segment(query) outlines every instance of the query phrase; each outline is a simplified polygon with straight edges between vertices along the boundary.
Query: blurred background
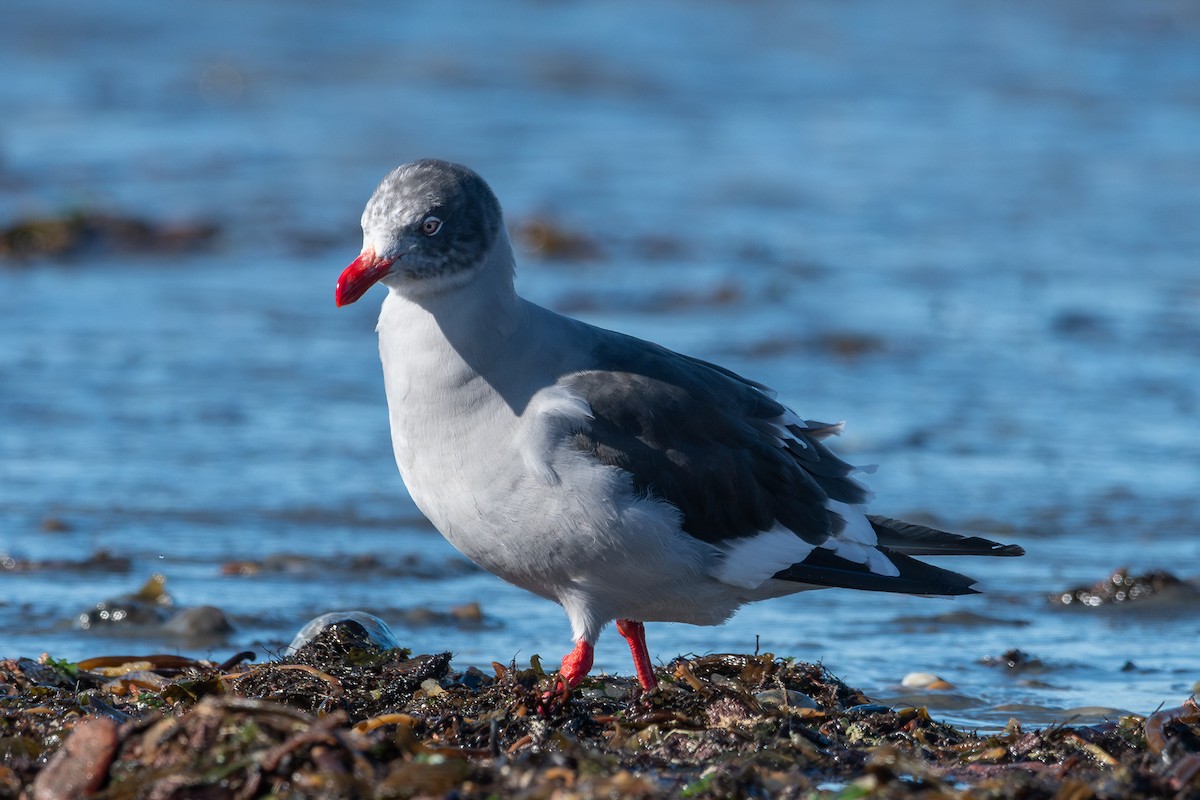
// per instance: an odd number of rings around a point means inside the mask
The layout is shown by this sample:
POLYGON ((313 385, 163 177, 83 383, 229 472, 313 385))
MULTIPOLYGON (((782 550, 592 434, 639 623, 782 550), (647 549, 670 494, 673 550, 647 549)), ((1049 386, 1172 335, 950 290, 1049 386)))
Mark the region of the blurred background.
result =
MULTIPOLYGON (((418 515, 393 466, 373 325, 382 289, 341 311, 333 307, 334 280, 360 249, 359 213, 378 180, 398 163, 433 155, 477 169, 501 197, 519 254, 518 290, 538 303, 720 363, 774 387, 804 417, 849 423, 837 446, 852 462, 878 463, 873 510, 1023 544, 1027 558, 958 562, 988 594, 951 601, 827 591, 749 607, 723 628, 650 625, 651 652, 664 663, 680 653, 763 650, 815 661, 884 701, 927 703, 947 718, 985 726, 1152 709, 1182 700, 1200 679, 1200 421, 1200 7, 1185 1, 952 2, 518 2, 502 4, 248 0, 162 4, 14 0, 0 29, 0 599, 0 656, 80 658, 116 652, 176 652, 222 660, 241 648, 276 654, 311 616, 354 607, 380 615, 417 652, 452 649, 457 668, 542 656, 552 666, 571 644, 562 612, 466 565, 418 515), (899 684, 910 671, 936 672, 956 688, 924 694, 899 684)), ((625 644, 610 631, 598 646, 597 668, 629 674, 625 644)))

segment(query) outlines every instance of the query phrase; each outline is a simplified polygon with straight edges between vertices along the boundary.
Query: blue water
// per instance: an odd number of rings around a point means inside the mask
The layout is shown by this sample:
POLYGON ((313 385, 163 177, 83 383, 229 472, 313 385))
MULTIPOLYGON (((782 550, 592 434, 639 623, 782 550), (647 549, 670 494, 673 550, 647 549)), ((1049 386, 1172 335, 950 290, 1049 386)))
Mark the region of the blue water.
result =
MULTIPOLYGON (((665 662, 679 653, 761 649, 816 661, 880 698, 904 700, 898 681, 909 671, 935 671, 958 689, 926 700, 946 718, 983 726, 1065 718, 1084 706, 1144 712, 1183 700, 1200 678, 1200 606, 1184 601, 1148 612, 1062 613, 1044 598, 1126 567, 1200 576, 1200 15, 1189 3, 788 3, 512 3, 507 5, 273 2, 94 5, 66 1, 9 4, 0 50, 0 223, 84 207, 161 221, 213 221, 222 231, 213 245, 167 256, 93 251, 71 258, 0 263, 0 560, 0 655, 83 657, 113 652, 176 651, 221 659, 240 648, 275 651, 309 618, 330 609, 365 608, 381 615, 417 651, 452 649, 459 667, 540 655, 552 664, 571 644, 561 610, 463 566, 407 499, 392 462, 373 329, 381 289, 345 310, 332 306, 333 281, 359 250, 358 214, 378 179, 398 163, 427 155, 459 160, 482 172, 503 200, 511 227, 544 219, 589 241, 593 257, 579 260, 520 247, 519 289, 534 300, 732 367, 770 385, 807 418, 849 421, 839 451, 857 463, 878 463, 875 510, 1022 543, 1028 558, 959 563, 988 593, 951 601, 825 591, 759 604, 720 628, 650 625, 651 652, 665 662), (237 629, 227 640, 196 645, 151 631, 83 632, 72 621, 99 600, 133 590, 158 571, 179 605, 219 605, 237 629), (445 609, 479 601, 484 626, 409 625, 408 609, 445 609), (1016 646, 1045 661, 1042 673, 1011 676, 977 662, 1016 646), (224 563, 288 556, 287 567, 242 577, 222 573, 224 563), (127 571, 71 567, 101 551, 132 560, 127 571), (1011 624, 938 618, 966 611, 1011 624)), ((598 646, 598 669, 630 672, 622 641, 609 631, 598 646)))

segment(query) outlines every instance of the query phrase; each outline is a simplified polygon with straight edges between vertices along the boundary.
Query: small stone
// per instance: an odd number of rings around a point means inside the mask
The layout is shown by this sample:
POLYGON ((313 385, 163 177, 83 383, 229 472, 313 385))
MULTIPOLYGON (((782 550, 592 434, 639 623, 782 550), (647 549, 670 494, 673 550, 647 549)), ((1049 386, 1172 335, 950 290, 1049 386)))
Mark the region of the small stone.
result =
POLYGON ((311 620, 298 632, 289 645, 287 651, 289 655, 294 654, 304 646, 314 640, 324 629, 341 624, 353 624, 359 626, 364 642, 375 646, 381 651, 400 648, 400 643, 385 622, 378 617, 361 610, 328 612, 311 620))
POLYGON ((166 578, 161 574, 153 574, 136 592, 100 601, 93 608, 79 614, 76 620, 77 627, 87 630, 103 627, 122 627, 144 625, 158 625, 163 623, 172 615, 173 597, 165 589, 166 578))
POLYGON ((184 637, 195 637, 220 636, 232 632, 233 628, 223 611, 215 606, 204 605, 181 610, 171 617, 163 626, 165 632, 184 637))
POLYGON ((1156 595, 1163 595, 1174 598, 1175 602, 1194 602, 1200 594, 1195 587, 1164 570, 1156 570, 1141 574, 1130 574, 1127 568, 1120 568, 1105 579, 1088 586, 1077 587, 1048 596, 1052 603, 1068 606, 1086 607, 1114 606, 1142 601, 1156 595))
POLYGON ((936 690, 947 690, 955 688, 953 684, 934 674, 923 672, 911 672, 904 676, 900 684, 906 688, 910 688, 936 690))
POLYGON ((494 679, 485 674, 476 667, 472 666, 465 670, 459 678, 458 682, 467 688, 476 691, 492 683, 494 679))
POLYGON ((34 780, 32 796, 34 800, 72 800, 94 794, 105 781, 118 744, 117 725, 113 720, 103 717, 91 717, 83 720, 76 725, 60 749, 51 756, 45 767, 34 780))
POLYGON ((776 688, 756 693, 754 697, 762 706, 783 707, 794 709, 810 709, 819 710, 820 706, 813 698, 801 692, 794 690, 784 690, 776 688))
POLYGON ((1000 667, 1016 672, 1029 671, 1042 671, 1045 667, 1044 661, 1019 649, 1013 648, 998 656, 985 656, 978 661, 985 666, 1000 667))

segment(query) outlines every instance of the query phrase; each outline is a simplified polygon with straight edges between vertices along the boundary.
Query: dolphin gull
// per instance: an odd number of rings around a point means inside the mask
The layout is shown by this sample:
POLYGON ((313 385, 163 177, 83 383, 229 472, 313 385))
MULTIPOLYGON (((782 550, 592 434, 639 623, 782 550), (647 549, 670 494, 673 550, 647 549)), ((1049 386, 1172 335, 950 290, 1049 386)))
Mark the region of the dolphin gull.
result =
POLYGON ((414 502, 451 544, 481 568, 565 608, 576 645, 562 660, 559 687, 568 691, 590 671, 596 637, 611 620, 629 644, 639 682, 646 691, 658 685, 644 639, 646 620, 719 625, 745 603, 828 586, 935 596, 972 593, 973 579, 914 559, 926 555, 1021 556, 1023 549, 864 513, 870 492, 823 442, 843 426, 805 420, 776 400, 772 390, 725 368, 549 311, 518 296, 514 288, 514 257, 499 202, 485 181, 468 168, 439 160, 422 160, 397 167, 381 181, 362 213, 363 249, 337 280, 336 304, 354 303, 376 282, 389 288, 377 325, 395 460, 414 502))

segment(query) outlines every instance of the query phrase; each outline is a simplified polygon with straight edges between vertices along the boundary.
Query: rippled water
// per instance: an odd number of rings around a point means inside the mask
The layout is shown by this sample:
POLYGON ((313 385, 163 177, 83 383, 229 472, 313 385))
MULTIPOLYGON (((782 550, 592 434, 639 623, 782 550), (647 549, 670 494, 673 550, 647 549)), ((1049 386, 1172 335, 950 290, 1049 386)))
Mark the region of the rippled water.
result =
MULTIPOLYGON (((1200 49, 1200 15, 1190 3, 914 3, 512 4, 490 11, 463 4, 190 3, 154 6, 118 0, 102 7, 72 2, 17 3, 1 29, 0 160, 0 222, 90 208, 161 221, 212 221, 221 232, 210 246, 164 256, 92 249, 74 258, 0 262, 0 555, 0 655, 80 657, 118 651, 173 651, 222 658, 241 647, 276 650, 310 617, 338 607, 374 610, 417 650, 452 649, 459 667, 541 654, 552 663, 570 643, 562 612, 465 566, 417 513, 394 470, 372 327, 381 291, 340 312, 332 305, 333 280, 359 249, 358 213, 377 180, 395 164, 428 154, 468 162, 492 182, 515 229, 547 223, 582 238, 576 253, 522 247, 519 289, 541 303, 720 362, 771 385, 806 417, 849 421, 839 449, 856 462, 877 462, 875 510, 1022 543, 1028 558, 958 564, 982 580, 988 594, 951 601, 827 591, 759 604, 720 628, 650 625, 651 652, 664 661, 685 652, 761 649, 815 661, 885 701, 930 703, 943 717, 978 725, 1104 715, 1096 707, 1144 712, 1182 700, 1200 678, 1200 607, 1190 595, 1144 609, 1057 611, 1045 599, 1122 567, 1200 576, 1200 49), (134 590, 157 571, 180 606, 219 605, 236 626, 228 639, 198 643, 146 631, 80 631, 72 621, 99 600, 134 590), (957 689, 920 696, 898 686, 908 671, 937 672, 957 689), (979 662, 1017 647, 1043 662, 1019 674, 979 662), (484 620, 452 623, 436 614, 477 600, 484 620)), ((630 672, 622 641, 610 631, 598 646, 598 668, 630 672)))

